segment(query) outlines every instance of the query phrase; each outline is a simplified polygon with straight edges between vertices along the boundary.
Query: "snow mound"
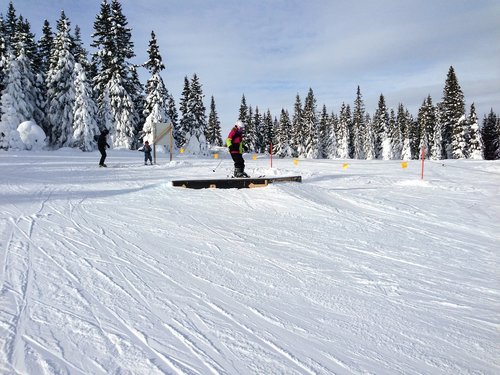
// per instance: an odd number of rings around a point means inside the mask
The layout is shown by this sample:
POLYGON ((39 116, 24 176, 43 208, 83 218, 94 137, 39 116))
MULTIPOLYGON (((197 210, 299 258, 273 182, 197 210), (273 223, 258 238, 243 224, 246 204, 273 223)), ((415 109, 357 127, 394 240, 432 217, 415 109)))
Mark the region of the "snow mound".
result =
POLYGON ((46 135, 41 127, 32 121, 25 121, 20 124, 17 129, 18 132, 22 141, 25 145, 27 150, 39 150, 43 149, 46 144, 46 135))

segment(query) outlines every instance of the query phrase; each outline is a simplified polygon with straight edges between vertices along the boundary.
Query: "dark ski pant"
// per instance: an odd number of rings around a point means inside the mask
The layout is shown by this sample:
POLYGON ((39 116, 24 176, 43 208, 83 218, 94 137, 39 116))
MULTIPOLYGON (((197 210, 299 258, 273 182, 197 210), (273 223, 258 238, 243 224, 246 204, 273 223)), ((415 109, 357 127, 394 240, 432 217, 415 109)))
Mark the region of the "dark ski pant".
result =
POLYGON ((152 159, 151 152, 145 152, 144 155, 145 156, 144 161, 146 165, 147 163, 148 159, 152 165, 152 159))
POLYGON ((244 171, 245 166, 243 157, 241 153, 231 153, 231 156, 234 162, 234 164, 235 170, 239 170, 244 171))
POLYGON ((101 153, 101 156, 99 164, 100 166, 104 165, 105 160, 107 156, 107 154, 105 148, 99 148, 99 152, 101 153))

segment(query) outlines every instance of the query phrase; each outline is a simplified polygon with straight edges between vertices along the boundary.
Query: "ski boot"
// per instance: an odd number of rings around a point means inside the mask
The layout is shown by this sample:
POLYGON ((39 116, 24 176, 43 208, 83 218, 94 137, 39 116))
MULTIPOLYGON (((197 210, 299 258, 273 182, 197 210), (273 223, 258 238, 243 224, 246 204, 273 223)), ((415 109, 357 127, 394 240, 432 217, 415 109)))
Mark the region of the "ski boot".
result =
POLYGON ((245 173, 243 168, 235 168, 234 175, 234 177, 239 178, 247 178, 251 177, 249 175, 245 173))

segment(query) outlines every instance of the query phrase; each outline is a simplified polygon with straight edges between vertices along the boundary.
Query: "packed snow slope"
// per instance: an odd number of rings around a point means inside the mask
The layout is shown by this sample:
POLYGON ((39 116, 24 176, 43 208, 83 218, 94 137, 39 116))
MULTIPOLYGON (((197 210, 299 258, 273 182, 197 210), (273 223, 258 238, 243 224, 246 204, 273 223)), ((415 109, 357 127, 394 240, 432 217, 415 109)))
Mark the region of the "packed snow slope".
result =
POLYGON ((110 150, 107 162, 109 168, 97 168, 99 154, 65 149, 52 152, 0 152, 0 373, 19 374, 499 374, 500 308, 499 252, 500 248, 500 162, 447 160, 426 163, 424 180, 420 179, 420 161, 410 161, 406 169, 397 161, 300 160, 296 166, 291 159, 274 160, 272 169, 267 157, 245 158, 250 175, 303 175, 303 183, 280 183, 257 189, 195 190, 172 187, 171 179, 226 177, 233 165, 226 154, 222 161, 175 156, 171 163, 163 153, 156 166, 143 166, 142 152, 110 150))

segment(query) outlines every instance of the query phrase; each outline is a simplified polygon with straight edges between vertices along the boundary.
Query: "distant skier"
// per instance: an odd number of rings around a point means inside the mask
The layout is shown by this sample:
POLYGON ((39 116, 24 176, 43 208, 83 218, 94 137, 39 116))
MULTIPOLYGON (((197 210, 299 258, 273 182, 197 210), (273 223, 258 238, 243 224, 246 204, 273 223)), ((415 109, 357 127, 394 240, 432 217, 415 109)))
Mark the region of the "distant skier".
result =
POLYGON ((152 147, 150 146, 148 141, 146 140, 144 143, 143 147, 138 150, 144 152, 144 162, 146 166, 148 161, 149 160, 151 165, 153 165, 152 160, 151 151, 152 153, 152 147))
POLYGON ((251 177, 244 172, 245 165, 244 160, 242 154, 246 148, 244 144, 243 138, 244 134, 244 125, 242 121, 238 120, 233 127, 230 132, 226 140, 226 144, 228 148, 234 163, 235 170, 234 171, 234 177, 251 177))
POLYGON ((109 134, 109 130, 108 129, 104 129, 99 136, 97 140, 98 150, 100 151, 101 155, 101 156, 99 164, 100 167, 106 167, 108 166, 104 163, 107 156, 106 149, 110 147, 108 143, 107 142, 107 135, 109 134))

